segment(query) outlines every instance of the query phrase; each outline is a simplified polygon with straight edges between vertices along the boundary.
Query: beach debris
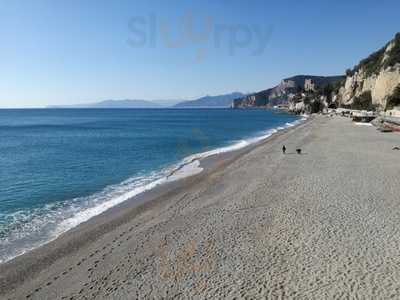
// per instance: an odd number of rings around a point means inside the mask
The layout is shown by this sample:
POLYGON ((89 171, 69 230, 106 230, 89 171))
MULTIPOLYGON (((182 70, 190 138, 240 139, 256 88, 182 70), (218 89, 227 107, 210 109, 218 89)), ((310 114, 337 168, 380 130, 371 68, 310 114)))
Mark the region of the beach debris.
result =
POLYGON ((302 150, 299 148, 297 149, 296 150, 297 154, 301 154, 302 150))
POLYGON ((396 146, 391 150, 400 150, 400 147, 396 146))
POLYGON ((355 125, 360 126, 373 126, 373 124, 372 123, 362 122, 354 122, 355 125))
POLYGON ((385 127, 379 127, 378 129, 379 131, 384 133, 389 132, 393 132, 393 130, 389 128, 385 127))

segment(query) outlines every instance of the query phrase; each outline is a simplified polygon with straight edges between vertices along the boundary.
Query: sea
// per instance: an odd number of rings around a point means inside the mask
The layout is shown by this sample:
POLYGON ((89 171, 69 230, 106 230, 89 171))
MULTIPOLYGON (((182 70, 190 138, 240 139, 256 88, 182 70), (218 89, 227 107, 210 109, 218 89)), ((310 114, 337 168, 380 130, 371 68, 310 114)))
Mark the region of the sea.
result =
POLYGON ((275 110, 192 109, 15 109, 0 110, 0 264, 52 240, 59 235, 116 205, 154 187, 202 172, 199 159, 220 153, 236 150, 267 138, 276 132, 301 122, 302 118, 275 110))

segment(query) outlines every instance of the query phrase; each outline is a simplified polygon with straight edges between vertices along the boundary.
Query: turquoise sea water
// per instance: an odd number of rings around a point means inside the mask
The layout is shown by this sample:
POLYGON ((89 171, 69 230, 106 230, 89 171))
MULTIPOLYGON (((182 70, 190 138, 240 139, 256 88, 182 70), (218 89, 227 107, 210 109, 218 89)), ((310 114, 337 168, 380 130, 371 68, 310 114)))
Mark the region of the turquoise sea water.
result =
POLYGON ((156 185, 201 171, 195 162, 197 158, 242 147, 268 136, 276 129, 290 126, 299 118, 270 110, 192 109, 41 109, 29 110, 0 110, 0 263, 38 246, 54 238, 63 232, 125 200, 156 185))

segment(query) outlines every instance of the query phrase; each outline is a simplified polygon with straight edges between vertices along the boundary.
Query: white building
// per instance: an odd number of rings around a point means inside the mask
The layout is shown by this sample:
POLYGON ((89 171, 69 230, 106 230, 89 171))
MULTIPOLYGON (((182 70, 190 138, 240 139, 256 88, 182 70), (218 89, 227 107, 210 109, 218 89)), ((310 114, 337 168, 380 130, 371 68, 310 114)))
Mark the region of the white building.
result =
POLYGON ((313 79, 306 79, 305 82, 304 86, 304 90, 307 92, 311 91, 315 91, 315 85, 312 80, 313 79))

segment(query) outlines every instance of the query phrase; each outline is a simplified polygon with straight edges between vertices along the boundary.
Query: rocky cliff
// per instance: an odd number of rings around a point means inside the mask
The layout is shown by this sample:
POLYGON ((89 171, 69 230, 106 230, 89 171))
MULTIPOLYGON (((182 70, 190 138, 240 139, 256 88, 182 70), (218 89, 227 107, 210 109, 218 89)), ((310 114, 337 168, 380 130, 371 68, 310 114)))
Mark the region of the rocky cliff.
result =
POLYGON ((267 107, 282 104, 288 104, 291 111, 298 112, 316 112, 329 107, 348 107, 353 109, 368 110, 385 110, 400 105, 400 32, 382 48, 372 54, 353 68, 346 71, 346 76, 335 76, 329 77, 302 75, 296 76, 282 80, 280 84, 275 87, 234 100, 232 104, 233 108, 252 107, 267 107))
POLYGON ((344 84, 340 89, 337 95, 337 99, 339 106, 351 106, 360 99, 368 97, 372 100, 372 105, 379 109, 385 109, 386 107, 388 98, 394 93, 396 87, 400 86, 400 33, 398 33, 393 40, 361 62, 351 70, 347 70, 346 74, 347 76, 344 84))
POLYGON ((255 93, 242 98, 235 99, 232 104, 232 108, 259 107, 267 107, 282 104, 287 104, 290 97, 303 90, 307 87, 306 82, 310 82, 309 89, 321 89, 330 84, 334 84, 344 78, 343 76, 331 76, 327 77, 321 76, 303 75, 299 75, 284 79, 280 83, 280 84, 272 88, 255 93))

